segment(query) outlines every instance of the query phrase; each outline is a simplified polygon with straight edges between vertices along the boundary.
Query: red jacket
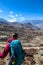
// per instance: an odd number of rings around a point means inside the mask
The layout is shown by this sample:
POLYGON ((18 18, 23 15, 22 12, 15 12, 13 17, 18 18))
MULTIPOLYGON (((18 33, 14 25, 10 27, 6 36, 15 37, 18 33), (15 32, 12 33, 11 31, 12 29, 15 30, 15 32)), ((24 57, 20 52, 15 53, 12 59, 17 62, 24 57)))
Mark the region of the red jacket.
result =
POLYGON ((15 40, 15 38, 10 38, 10 40, 9 38, 7 42, 9 42, 5 45, 7 46, 5 47, 3 52, 1 53, 0 54, 0 58, 3 58, 7 56, 8 52, 10 52, 10 44, 9 43, 13 40, 15 40))

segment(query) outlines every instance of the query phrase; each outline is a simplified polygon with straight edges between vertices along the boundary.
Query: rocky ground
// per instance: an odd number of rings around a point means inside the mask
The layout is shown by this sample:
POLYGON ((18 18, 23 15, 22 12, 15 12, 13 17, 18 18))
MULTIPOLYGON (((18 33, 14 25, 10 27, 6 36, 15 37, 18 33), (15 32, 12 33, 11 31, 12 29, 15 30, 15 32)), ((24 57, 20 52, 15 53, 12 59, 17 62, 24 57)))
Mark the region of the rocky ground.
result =
MULTIPOLYGON (((25 47, 28 47, 28 48, 33 47, 30 49, 25 48, 25 57, 24 61, 22 65, 43 65, 43 36, 37 36, 37 37, 33 39, 29 44, 28 42, 27 46, 25 44, 25 47), (36 47, 40 48, 41 49, 37 49, 36 47), (34 46, 36 49, 33 48, 34 46), (32 44, 31 45, 31 43, 32 43, 32 44), (29 46, 29 45, 30 45, 31 46, 29 46)), ((9 59, 8 55, 5 59, 0 59, 0 65, 7 65, 8 63, 8 57, 9 59)), ((4 48, 3 46, 0 46, 0 52, 2 52, 4 48)), ((0 43, 1 43, 1 42, 0 41, 0 43)), ((3 44, 2 43, 2 45, 3 45, 3 44)))

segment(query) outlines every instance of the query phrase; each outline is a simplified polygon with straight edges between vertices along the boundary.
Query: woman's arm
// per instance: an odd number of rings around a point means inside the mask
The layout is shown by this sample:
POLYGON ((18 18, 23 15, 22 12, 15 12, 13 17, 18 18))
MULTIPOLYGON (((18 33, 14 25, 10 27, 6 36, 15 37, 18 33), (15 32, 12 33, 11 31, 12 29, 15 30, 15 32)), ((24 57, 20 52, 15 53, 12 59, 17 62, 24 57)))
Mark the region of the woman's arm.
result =
POLYGON ((10 44, 8 43, 4 49, 5 50, 1 53, 0 54, 0 58, 2 58, 6 57, 8 53, 10 50, 10 44))

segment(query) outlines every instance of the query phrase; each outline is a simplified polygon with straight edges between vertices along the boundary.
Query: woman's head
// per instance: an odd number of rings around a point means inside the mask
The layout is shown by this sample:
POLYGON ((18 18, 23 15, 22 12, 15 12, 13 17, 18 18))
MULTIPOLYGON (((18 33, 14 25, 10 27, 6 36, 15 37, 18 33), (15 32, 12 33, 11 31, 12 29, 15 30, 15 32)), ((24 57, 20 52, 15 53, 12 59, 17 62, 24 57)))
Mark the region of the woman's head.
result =
POLYGON ((13 38, 18 38, 18 34, 16 33, 14 33, 13 36, 13 38))

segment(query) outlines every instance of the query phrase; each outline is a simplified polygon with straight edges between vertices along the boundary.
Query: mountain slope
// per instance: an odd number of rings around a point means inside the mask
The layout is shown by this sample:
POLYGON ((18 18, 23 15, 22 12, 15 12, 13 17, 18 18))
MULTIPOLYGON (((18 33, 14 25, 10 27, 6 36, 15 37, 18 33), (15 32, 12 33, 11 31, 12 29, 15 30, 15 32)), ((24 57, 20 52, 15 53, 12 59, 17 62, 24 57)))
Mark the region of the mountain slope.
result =
POLYGON ((38 28, 43 29, 43 19, 38 19, 40 20, 33 20, 31 21, 33 25, 37 26, 38 28))
POLYGON ((2 18, 0 18, 0 24, 5 25, 9 25, 9 22, 6 20, 2 18))
POLYGON ((7 26, 18 27, 16 28, 21 28, 32 29, 30 30, 35 29, 33 30, 39 29, 39 28, 33 25, 31 24, 33 23, 31 23, 26 20, 24 21, 25 23, 14 22, 12 23, 7 21, 7 20, 0 18, 0 24, 7 26), (27 23, 26 24, 26 22, 27 22, 27 23))

